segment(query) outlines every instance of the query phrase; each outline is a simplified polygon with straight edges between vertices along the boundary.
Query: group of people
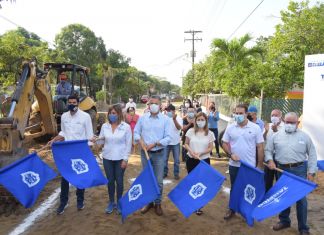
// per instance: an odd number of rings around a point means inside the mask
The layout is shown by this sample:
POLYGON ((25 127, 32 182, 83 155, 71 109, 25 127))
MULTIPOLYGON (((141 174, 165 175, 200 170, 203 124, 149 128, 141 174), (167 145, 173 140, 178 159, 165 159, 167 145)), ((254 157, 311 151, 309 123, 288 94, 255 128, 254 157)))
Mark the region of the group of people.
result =
MULTIPOLYGON (((87 139, 91 140, 91 144, 103 145, 103 163, 105 172, 109 181, 108 186, 109 201, 105 211, 109 214, 116 210, 120 213, 118 202, 123 193, 123 177, 131 151, 136 143, 141 147, 141 160, 143 169, 150 160, 161 193, 155 200, 144 207, 140 212, 144 214, 153 208, 158 216, 163 215, 162 205, 163 180, 168 174, 168 160, 170 151, 174 158, 174 179, 180 179, 180 148, 181 142, 188 175, 202 160, 209 164, 212 151, 215 144, 217 157, 219 155, 218 127, 219 113, 215 104, 211 102, 207 112, 202 112, 201 107, 192 104, 190 100, 186 100, 181 110, 181 117, 177 115, 175 106, 169 103, 163 108, 160 97, 152 95, 149 100, 147 111, 140 117, 135 113, 136 105, 131 98, 126 106, 126 115, 119 105, 113 105, 108 110, 108 122, 103 125, 98 137, 94 136, 91 127, 91 120, 88 114, 78 109, 78 98, 74 96, 69 96, 68 101, 69 111, 62 115, 61 132, 50 142, 65 140, 74 140, 87 139), (149 154, 149 161, 146 157, 145 151, 149 154)), ((280 175, 274 169, 279 168, 312 181, 317 170, 316 165, 317 160, 315 148, 309 136, 298 128, 298 117, 296 113, 287 113, 283 119, 281 111, 276 109, 271 112, 271 124, 265 124, 256 116, 257 108, 241 105, 236 106, 234 113, 234 122, 227 127, 222 139, 222 146, 229 159, 229 171, 231 186, 235 182, 240 165, 240 159, 263 170, 265 162, 265 179, 267 191, 272 185, 275 177, 277 180, 280 175), (308 159, 308 163, 304 162, 308 159)), ((301 234, 309 234, 309 228, 307 224, 307 200, 304 198, 297 202, 297 210, 298 228, 301 234)), ((60 204, 57 210, 57 214, 62 214, 67 205, 68 199, 68 182, 62 177, 60 204)), ((279 215, 280 220, 272 229, 276 231, 289 227, 291 223, 289 217, 290 209, 288 208, 279 215)), ((77 208, 80 210, 84 208, 84 190, 77 189, 77 208)), ((229 208, 223 219, 228 220, 236 213, 229 208)), ((200 216, 203 212, 201 208, 195 213, 200 216)))

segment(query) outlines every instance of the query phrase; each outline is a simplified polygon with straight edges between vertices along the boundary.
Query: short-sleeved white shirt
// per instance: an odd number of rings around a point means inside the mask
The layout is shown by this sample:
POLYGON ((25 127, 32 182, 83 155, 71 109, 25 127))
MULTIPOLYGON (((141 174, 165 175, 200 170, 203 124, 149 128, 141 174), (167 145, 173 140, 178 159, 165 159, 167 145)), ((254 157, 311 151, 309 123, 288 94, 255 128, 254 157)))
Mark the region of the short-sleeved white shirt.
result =
MULTIPOLYGON (((206 151, 208 147, 209 143, 213 143, 215 141, 215 137, 213 133, 209 130, 207 135, 206 136, 204 132, 197 132, 196 134, 194 128, 192 128, 187 131, 186 136, 187 137, 190 139, 189 146, 192 150, 194 152, 201 153, 206 151)), ((207 153, 201 156, 200 155, 200 159, 206 159, 210 157, 210 153, 207 153)), ((188 151, 188 156, 191 157, 192 157, 189 152, 188 151)))
MULTIPOLYGON (((168 117, 170 121, 171 136, 171 140, 169 144, 170 145, 176 145, 180 143, 180 130, 177 129, 173 120, 173 119, 168 117)), ((177 121, 181 127, 182 129, 183 124, 183 120, 179 117, 177 115, 176 119, 177 121)))
MULTIPOLYGON (((227 127, 223 137, 222 141, 229 143, 232 153, 238 155, 240 159, 254 166, 256 165, 256 145, 265 142, 260 128, 258 125, 248 121, 247 125, 241 127, 235 123, 232 124, 227 127)), ((230 158, 229 165, 233 166, 238 167, 240 166, 240 162, 236 162, 231 159, 230 158)))

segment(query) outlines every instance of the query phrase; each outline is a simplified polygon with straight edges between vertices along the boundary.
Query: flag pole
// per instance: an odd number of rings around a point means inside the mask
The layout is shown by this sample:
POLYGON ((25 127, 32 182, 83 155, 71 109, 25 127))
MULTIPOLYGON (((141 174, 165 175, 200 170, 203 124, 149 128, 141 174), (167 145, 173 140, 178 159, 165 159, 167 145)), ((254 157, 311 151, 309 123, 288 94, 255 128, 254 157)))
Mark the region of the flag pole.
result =
POLYGON ((46 144, 46 145, 39 149, 33 152, 38 153, 51 146, 48 144, 46 144))
MULTIPOLYGON (((283 173, 283 170, 276 167, 273 169, 279 172, 283 173)), ((269 165, 265 163, 263 163, 263 164, 269 168, 269 165)))

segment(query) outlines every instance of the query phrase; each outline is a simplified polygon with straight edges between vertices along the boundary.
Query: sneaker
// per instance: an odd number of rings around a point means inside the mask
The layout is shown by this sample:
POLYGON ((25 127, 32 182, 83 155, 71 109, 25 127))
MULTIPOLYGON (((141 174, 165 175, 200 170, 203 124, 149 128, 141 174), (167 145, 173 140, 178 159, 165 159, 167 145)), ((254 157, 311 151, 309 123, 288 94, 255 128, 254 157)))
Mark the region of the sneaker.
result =
POLYGON ((63 204, 61 203, 57 209, 56 213, 57 211, 57 215, 60 215, 64 213, 65 208, 67 208, 68 204, 66 203, 67 204, 63 204))
POLYGON ((167 178, 167 174, 164 174, 163 178, 167 178))
POLYGON ((230 220, 235 214, 236 213, 232 210, 230 209, 229 208, 224 216, 224 220, 230 220))
POLYGON ((105 211, 107 214, 111 214, 115 208, 116 207, 115 203, 111 202, 110 202, 105 210, 105 211))
POLYGON ((79 210, 83 210, 85 206, 84 207, 84 202, 77 202, 77 209, 79 210))

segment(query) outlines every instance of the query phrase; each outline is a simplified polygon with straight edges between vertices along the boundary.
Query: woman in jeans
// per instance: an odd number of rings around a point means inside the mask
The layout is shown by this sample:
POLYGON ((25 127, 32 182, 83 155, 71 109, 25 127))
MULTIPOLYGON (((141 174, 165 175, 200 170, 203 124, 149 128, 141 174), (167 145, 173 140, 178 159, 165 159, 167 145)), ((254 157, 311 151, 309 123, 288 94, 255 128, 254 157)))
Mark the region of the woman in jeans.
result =
POLYGON ((119 199, 122 197, 123 191, 123 178, 126 167, 127 167, 128 157, 130 155, 132 144, 132 133, 131 129, 129 125, 123 121, 123 117, 122 110, 120 105, 114 105, 108 108, 108 123, 103 124, 100 132, 99 139, 105 139, 103 140, 98 140, 97 143, 100 144, 104 144, 102 156, 103 156, 103 163, 105 172, 108 179, 108 188, 109 202, 105 211, 108 214, 112 213, 114 209, 117 209, 118 213, 120 213, 120 208, 118 204, 119 199), (115 200, 115 191, 117 191, 117 200, 115 200))
MULTIPOLYGON (((194 124, 194 128, 189 129, 186 134, 185 147, 187 149, 188 153, 187 152, 188 158, 186 163, 188 174, 200 163, 200 160, 204 160, 206 163, 210 164, 210 153, 213 147, 213 144, 215 140, 214 134, 208 128, 208 121, 206 114, 201 112, 196 115, 194 124)), ((197 216, 203 213, 201 209, 196 211, 197 216)))

